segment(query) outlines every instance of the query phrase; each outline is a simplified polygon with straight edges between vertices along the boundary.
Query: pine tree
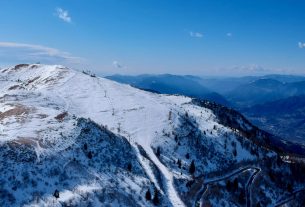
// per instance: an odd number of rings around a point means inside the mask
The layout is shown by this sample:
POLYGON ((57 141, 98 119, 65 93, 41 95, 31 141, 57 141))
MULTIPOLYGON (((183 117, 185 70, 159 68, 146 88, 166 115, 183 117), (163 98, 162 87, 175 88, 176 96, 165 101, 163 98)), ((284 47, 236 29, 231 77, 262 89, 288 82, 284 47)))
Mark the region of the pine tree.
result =
POLYGON ((178 141, 178 137, 179 136, 175 135, 175 140, 177 144, 178 141))
POLYGON ((238 181, 236 177, 233 182, 233 187, 234 191, 238 190, 238 181))
POLYGON ((146 200, 150 201, 151 199, 151 194, 149 189, 148 189, 145 195, 146 200))
POLYGON ((178 168, 182 169, 181 168, 182 164, 181 165, 181 160, 179 158, 177 162, 178 168))
POLYGON ((87 150, 88 148, 87 144, 85 142, 84 146, 84 150, 87 150))
POLYGON ((293 187, 291 183, 289 183, 288 182, 287 187, 288 192, 292 193, 293 191, 293 187))
POLYGON ((159 157, 160 157, 161 151, 160 146, 159 148, 158 146, 156 155, 159 157))
POLYGON ((240 204, 245 204, 246 200, 245 191, 243 190, 242 189, 239 195, 238 200, 240 204))
POLYGON ((132 169, 132 164, 130 163, 128 163, 127 168, 130 173, 132 169))
POLYGON ((57 200, 59 197, 59 190, 58 192, 57 188, 53 194, 53 195, 57 200))
POLYGON ((237 155, 237 151, 235 147, 233 150, 233 154, 235 158, 237 155))
POLYGON ((87 155, 89 159, 92 159, 93 156, 91 151, 89 151, 87 155))
POLYGON ((195 164, 193 159, 189 168, 189 172, 190 174, 194 174, 195 172, 195 164))
POLYGON ((153 200, 152 201, 154 205, 158 205, 160 201, 159 200, 159 192, 157 188, 155 188, 153 200))
POLYGON ((118 127, 117 130, 119 134, 121 131, 121 123, 118 123, 118 127))
POLYGON ((231 181, 229 179, 226 183, 226 189, 229 191, 231 191, 231 181))
POLYGON ((189 159, 190 157, 189 153, 188 153, 185 155, 186 159, 189 159))

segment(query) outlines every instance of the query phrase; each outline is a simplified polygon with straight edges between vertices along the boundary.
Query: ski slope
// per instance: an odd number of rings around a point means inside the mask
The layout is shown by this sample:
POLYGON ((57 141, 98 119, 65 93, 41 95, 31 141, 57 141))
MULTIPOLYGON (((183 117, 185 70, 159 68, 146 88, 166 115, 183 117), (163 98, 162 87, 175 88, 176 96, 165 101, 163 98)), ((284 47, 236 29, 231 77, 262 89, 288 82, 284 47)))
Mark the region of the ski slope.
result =
POLYGON ((58 137, 58 133, 68 135, 73 128, 73 120, 71 116, 88 118, 101 125, 106 125, 108 129, 117 134, 127 137, 133 145, 138 144, 142 146, 154 164, 158 167, 165 179, 166 187, 166 193, 173 206, 184 206, 173 185, 173 175, 159 160, 156 156, 151 147, 152 143, 157 139, 159 134, 171 124, 168 115, 170 111, 183 114, 187 110, 180 106, 191 102, 190 98, 179 96, 171 96, 154 94, 140 90, 102 78, 93 77, 61 66, 30 65, 18 68, 9 68, 0 72, 2 79, 8 80, 0 84, 2 98, 1 105, 2 115, 11 109, 12 114, 1 118, 1 132, 2 136, 1 141, 13 140, 33 142, 39 156, 46 156, 61 150, 71 145, 58 137), (54 120, 54 117, 64 113, 68 114, 61 120, 54 120), (42 146, 48 142, 52 142, 56 146, 51 148, 42 146), (25 112, 18 114, 13 113, 13 112, 19 108, 25 112))

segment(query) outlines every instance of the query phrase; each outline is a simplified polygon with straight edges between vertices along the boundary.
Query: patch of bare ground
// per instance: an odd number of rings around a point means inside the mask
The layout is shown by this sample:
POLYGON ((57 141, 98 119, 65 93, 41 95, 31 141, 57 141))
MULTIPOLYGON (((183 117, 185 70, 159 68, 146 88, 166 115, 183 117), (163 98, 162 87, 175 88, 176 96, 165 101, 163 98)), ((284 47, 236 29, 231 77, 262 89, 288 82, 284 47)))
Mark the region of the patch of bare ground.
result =
POLYGON ((30 66, 30 69, 35 69, 39 67, 37 64, 34 64, 30 66))
POLYGON ((17 95, 4 94, 1 98, 0 96, 0 103, 4 103, 8 101, 18 101, 19 100, 19 96, 17 95))
POLYGON ((51 83, 56 81, 56 79, 54 78, 47 77, 49 78, 45 78, 43 81, 45 84, 50 83, 51 81, 51 83))
POLYGON ((15 66, 11 71, 17 71, 25 67, 28 67, 30 65, 28 64, 19 64, 15 66))
POLYGON ((64 112, 59 114, 54 118, 58 121, 61 122, 65 119, 64 118, 69 114, 67 112, 64 112))
POLYGON ((40 78, 40 76, 38 76, 34 78, 29 80, 28 81, 28 82, 24 85, 27 86, 40 78))
POLYGON ((5 94, 1 97, 0 98, 0 102, 2 103, 6 101, 6 100, 11 98, 12 97, 17 95, 13 95, 5 94))
POLYGON ((46 149, 47 147, 47 146, 43 144, 42 140, 38 139, 34 137, 17 137, 17 139, 13 141, 21 145, 29 146, 38 147, 46 149))
POLYGON ((17 117, 18 116, 25 115, 23 114, 28 115, 30 113, 31 109, 22 105, 16 105, 15 107, 4 112, 0 112, 0 121, 6 118, 13 116, 17 117))
POLYGON ((56 76, 47 77, 40 82, 46 85, 53 85, 57 83, 57 82, 65 77, 64 75, 69 72, 65 69, 67 68, 56 68, 62 70, 60 71, 56 74, 56 76))
POLYGON ((17 85, 13 85, 15 86, 11 86, 11 87, 7 89, 10 90, 23 89, 24 89, 24 87, 17 85))
POLYGON ((45 145, 41 139, 37 141, 39 142, 38 143, 41 149, 42 148, 47 149, 47 145, 45 145))
POLYGON ((43 119, 48 117, 48 115, 46 114, 37 114, 38 118, 43 119))
POLYGON ((8 101, 13 102, 21 101, 24 100, 28 99, 33 98, 33 99, 39 97, 40 95, 41 94, 33 93, 28 92, 27 94, 5 94, 2 96, 0 96, 0 103, 7 103, 8 101))
POLYGON ((7 69, 2 70, 2 73, 4 73, 8 71, 8 67, 7 69))
POLYGON ((35 146, 33 147, 37 146, 36 141, 33 141, 36 139, 32 137, 17 137, 19 138, 14 141, 16 142, 23 145, 30 146, 35 146))

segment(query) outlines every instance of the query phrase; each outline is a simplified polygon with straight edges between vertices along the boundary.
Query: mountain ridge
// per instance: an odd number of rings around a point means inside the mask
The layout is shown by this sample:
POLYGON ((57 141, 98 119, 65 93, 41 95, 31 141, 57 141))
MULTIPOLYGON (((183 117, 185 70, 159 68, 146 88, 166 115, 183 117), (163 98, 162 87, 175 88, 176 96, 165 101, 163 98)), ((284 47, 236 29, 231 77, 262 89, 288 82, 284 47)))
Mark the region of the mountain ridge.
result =
MULTIPOLYGON (((280 195, 285 195, 287 184, 293 185, 292 190, 298 190, 304 187, 305 178, 294 176, 299 168, 291 167, 289 163, 281 161, 280 156, 272 150, 262 147, 246 137, 236 128, 222 125, 216 112, 206 106, 194 103, 194 99, 184 96, 157 94, 141 90, 102 78, 95 77, 71 70, 63 66, 31 65, 22 64, 0 71, 1 81, 0 113, 1 131, 0 153, 2 153, 1 180, 2 189, 0 193, 4 198, 0 204, 4 206, 37 206, 86 205, 97 206, 101 205, 120 206, 190 206, 207 203, 218 205, 224 202, 228 207, 237 204, 242 205, 252 204, 273 205, 277 203, 280 195), (261 172, 254 176, 262 175, 262 180, 254 179, 258 189, 265 191, 262 196, 253 191, 251 196, 247 194, 253 186, 247 184, 248 170, 253 171, 254 167, 259 168, 261 172), (206 198, 200 189, 206 185, 205 178, 210 178, 220 189, 221 197, 214 195, 213 199, 206 198), (238 183, 234 193, 218 182, 219 176, 228 182, 236 178, 238 183), (145 194, 148 190, 153 196, 152 201, 145 199, 145 194), (279 180, 271 180, 279 172, 281 176, 279 180), (234 171, 229 176, 222 173, 226 171, 234 171), (242 171, 235 172, 240 167, 244 167, 242 171)), ((242 120, 233 118, 238 126, 245 126, 246 133, 249 126, 242 120)), ((292 205, 300 201, 303 195, 298 193, 292 205)), ((252 137, 259 139, 259 135, 252 137)))

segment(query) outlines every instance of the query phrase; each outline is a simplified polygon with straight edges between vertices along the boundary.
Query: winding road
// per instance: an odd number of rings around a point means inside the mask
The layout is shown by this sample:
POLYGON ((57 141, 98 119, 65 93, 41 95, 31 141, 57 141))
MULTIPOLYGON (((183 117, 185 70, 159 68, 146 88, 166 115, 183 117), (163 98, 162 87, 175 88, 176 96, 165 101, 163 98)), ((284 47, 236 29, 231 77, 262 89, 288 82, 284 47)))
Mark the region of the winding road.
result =
POLYGON ((280 199, 275 205, 275 207, 279 207, 295 199, 296 194, 297 194, 303 191, 305 192, 305 188, 297 190, 292 193, 291 192, 291 196, 285 199, 285 198, 280 199))
POLYGON ((257 167, 255 167, 249 166, 251 167, 246 167, 240 168, 230 173, 223 176, 210 179, 208 179, 204 182, 202 187, 197 195, 194 203, 193 204, 194 207, 196 207, 196 203, 200 203, 200 207, 203 200, 203 196, 206 192, 208 189, 208 185, 209 185, 216 182, 222 181, 244 172, 246 171, 253 170, 255 171, 251 176, 248 181, 246 187, 246 199, 247 207, 250 207, 251 205, 251 186, 254 181, 256 177, 261 171, 261 169, 257 167))
POLYGON ((248 181, 246 187, 246 205, 247 207, 251 207, 252 200, 251 199, 251 186, 253 183, 256 177, 261 171, 261 169, 256 167, 251 168, 256 171, 251 175, 251 176, 248 181))

